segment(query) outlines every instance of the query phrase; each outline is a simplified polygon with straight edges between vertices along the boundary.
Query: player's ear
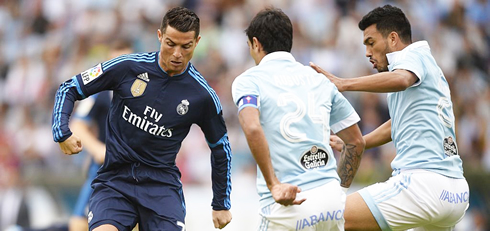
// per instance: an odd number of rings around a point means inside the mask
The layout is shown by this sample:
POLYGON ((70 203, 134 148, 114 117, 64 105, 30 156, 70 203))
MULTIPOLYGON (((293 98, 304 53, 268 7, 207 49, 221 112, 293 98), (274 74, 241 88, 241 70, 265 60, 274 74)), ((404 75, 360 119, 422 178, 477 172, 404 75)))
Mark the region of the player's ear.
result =
POLYGON ((397 46, 397 45, 400 41, 400 39, 398 33, 394 31, 392 31, 388 36, 388 44, 393 48, 397 46))
POLYGON ((201 37, 199 34, 198 37, 196 39, 195 45, 196 47, 199 42, 201 38, 201 37))
POLYGON ((255 51, 256 48, 257 50, 258 51, 262 50, 262 45, 256 37, 253 37, 252 40, 252 47, 255 51))
POLYGON ((158 39, 160 43, 162 42, 163 34, 161 30, 159 29, 158 28, 157 33, 158 39))

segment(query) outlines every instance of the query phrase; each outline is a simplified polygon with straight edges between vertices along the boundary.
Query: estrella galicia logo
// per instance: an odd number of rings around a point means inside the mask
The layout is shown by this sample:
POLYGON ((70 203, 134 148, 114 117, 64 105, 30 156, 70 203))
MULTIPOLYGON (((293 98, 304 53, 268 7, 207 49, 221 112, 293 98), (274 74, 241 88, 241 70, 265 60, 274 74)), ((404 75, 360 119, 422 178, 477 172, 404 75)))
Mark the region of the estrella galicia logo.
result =
POLYGON ((179 115, 184 115, 188 112, 189 108, 189 102, 186 98, 184 101, 183 99, 179 105, 178 105, 176 110, 179 115))
POLYGON ((444 151, 445 155, 451 157, 449 156, 458 155, 458 149, 455 141, 452 136, 448 136, 450 137, 446 137, 445 136, 443 145, 444 147, 444 151))
POLYGON ((306 169, 312 169, 322 167, 326 165, 328 161, 328 158, 327 151, 314 145, 315 146, 312 146, 310 150, 309 150, 304 153, 303 154, 300 159, 301 165, 306 169))

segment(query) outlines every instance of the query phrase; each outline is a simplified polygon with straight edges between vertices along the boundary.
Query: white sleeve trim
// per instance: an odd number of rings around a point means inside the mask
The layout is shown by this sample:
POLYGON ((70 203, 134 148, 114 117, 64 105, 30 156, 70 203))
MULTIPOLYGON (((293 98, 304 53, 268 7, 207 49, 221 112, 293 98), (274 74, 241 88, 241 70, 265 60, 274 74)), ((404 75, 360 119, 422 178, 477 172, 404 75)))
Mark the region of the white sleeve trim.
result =
POLYGON ((417 81, 408 88, 419 86, 422 82, 422 80, 420 76, 421 76, 417 71, 413 70, 407 70, 409 71, 416 75, 416 76, 418 79, 418 81, 417 81))
POLYGON ((353 113, 343 120, 338 122, 331 126, 332 131, 336 134, 337 133, 344 129, 349 127, 355 124, 360 121, 360 119, 359 115, 355 112, 353 112, 353 113))

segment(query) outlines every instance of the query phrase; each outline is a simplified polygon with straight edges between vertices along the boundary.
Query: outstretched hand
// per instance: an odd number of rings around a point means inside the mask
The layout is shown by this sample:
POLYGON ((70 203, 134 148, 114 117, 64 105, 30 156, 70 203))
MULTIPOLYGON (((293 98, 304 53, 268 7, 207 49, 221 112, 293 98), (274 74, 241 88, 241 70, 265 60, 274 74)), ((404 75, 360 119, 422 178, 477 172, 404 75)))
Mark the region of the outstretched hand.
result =
POLYGON ((232 218, 231 212, 228 210, 213 210, 212 214, 214 226, 216 228, 222 229, 223 228, 229 223, 231 222, 232 218))
POLYGON ((323 69, 312 62, 309 63, 312 68, 319 73, 325 75, 330 81, 336 85, 337 89, 341 92, 345 90, 343 87, 342 80, 342 79, 324 70, 323 69))
POLYGON ((331 135, 330 137, 330 141, 329 143, 332 148, 337 151, 340 152, 342 151, 344 144, 343 140, 337 136, 335 135, 331 135))
POLYGON ((285 183, 280 183, 273 186, 270 191, 275 201, 280 204, 285 206, 292 205, 299 205, 303 203, 306 199, 307 198, 299 199, 301 200, 296 200, 296 195, 301 192, 301 189, 297 186, 285 183))
POLYGON ((69 155, 76 154, 82 151, 82 146, 81 139, 77 136, 73 134, 69 137, 69 138, 62 142, 59 142, 60 149, 61 149, 63 153, 69 155))

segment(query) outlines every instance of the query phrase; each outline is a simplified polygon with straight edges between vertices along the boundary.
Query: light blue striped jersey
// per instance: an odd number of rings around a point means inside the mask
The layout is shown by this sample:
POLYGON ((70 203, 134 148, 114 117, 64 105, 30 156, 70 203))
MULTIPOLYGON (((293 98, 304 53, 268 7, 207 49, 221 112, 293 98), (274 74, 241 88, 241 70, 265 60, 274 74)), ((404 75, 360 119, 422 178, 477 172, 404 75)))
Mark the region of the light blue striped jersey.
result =
MULTIPOLYGON (((340 181, 336 169, 336 161, 329 144, 330 131, 336 133, 358 122, 359 117, 351 105, 329 80, 309 67, 296 62, 293 56, 287 52, 275 52, 264 56, 259 65, 249 69, 234 80, 232 87, 233 100, 238 105, 240 110, 248 106, 257 107, 260 112, 260 120, 269 146, 271 159, 276 175, 282 183, 288 183, 299 186, 303 191, 323 185, 333 180, 340 181), (257 97, 258 105, 242 102, 257 97)), ((257 179, 258 192, 261 197, 261 206, 265 206, 274 202, 259 169, 257 179)))
POLYGON ((396 148, 396 156, 391 165, 396 175, 399 170, 416 169, 423 169, 454 178, 463 178, 462 162, 457 149, 455 130, 455 122, 449 87, 444 75, 431 54, 427 41, 420 41, 412 44, 400 51, 387 54, 389 71, 400 69, 407 70, 415 74, 419 79, 414 85, 404 91, 389 93, 387 97, 389 111, 392 122, 391 136, 396 148))

